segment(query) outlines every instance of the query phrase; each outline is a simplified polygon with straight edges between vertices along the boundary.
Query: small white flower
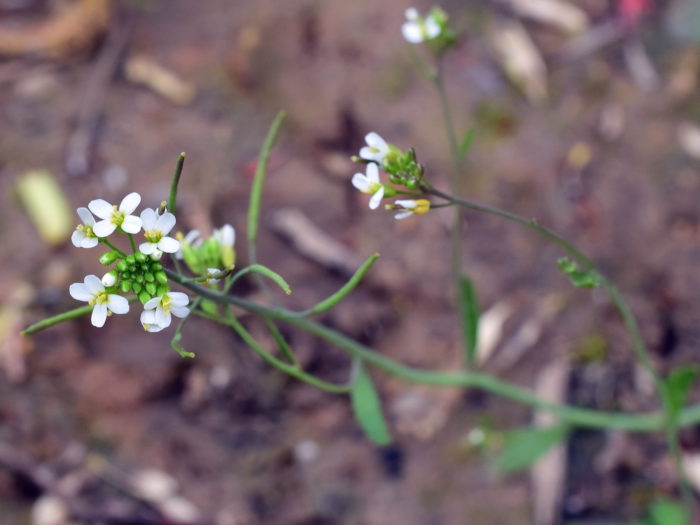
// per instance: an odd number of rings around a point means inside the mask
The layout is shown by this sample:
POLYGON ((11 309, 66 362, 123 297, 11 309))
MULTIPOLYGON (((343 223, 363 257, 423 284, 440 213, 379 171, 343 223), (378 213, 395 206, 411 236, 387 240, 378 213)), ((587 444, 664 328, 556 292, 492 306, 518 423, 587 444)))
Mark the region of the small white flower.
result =
POLYGON ((71 240, 74 246, 82 248, 91 248, 97 246, 99 240, 93 229, 95 225, 95 219, 87 208, 81 207, 76 210, 83 224, 77 226, 75 230, 71 236, 71 240))
POLYGON ((144 310, 140 316, 140 320, 143 327, 146 331, 154 333, 162 330, 165 328, 156 323, 156 315, 155 310, 144 310))
POLYGON ((377 165, 373 163, 368 163, 366 169, 366 174, 357 173, 353 175, 352 182, 353 186, 364 193, 372 194, 369 204, 369 209, 376 209, 379 205, 384 195, 385 188, 380 182, 378 169, 377 165))
POLYGON ((190 311, 186 306, 189 302, 189 298, 186 294, 179 292, 168 292, 162 296, 151 298, 144 306, 144 310, 153 312, 153 316, 146 316, 147 323, 143 323, 143 319, 144 315, 142 313, 142 324, 147 325, 157 324, 161 329, 167 327, 171 324, 172 320, 171 314, 181 318, 187 317, 190 311), (150 322, 152 319, 155 323, 150 322))
POLYGON ((389 151, 389 147, 385 140, 381 136, 374 132, 370 132, 365 137, 366 146, 362 147, 359 153, 360 158, 381 163, 389 151))
POLYGON ((188 245, 195 247, 195 248, 201 246, 203 242, 201 238, 200 232, 197 230, 192 230, 183 236, 181 232, 177 232, 176 235, 177 238, 180 242, 180 248, 175 254, 175 259, 182 260, 184 256, 183 253, 183 246, 188 245))
POLYGON ((180 248, 180 242, 173 238, 166 235, 172 230, 176 222, 176 218, 172 213, 168 212, 158 215, 156 210, 152 209, 146 209, 142 211, 140 218, 147 242, 143 243, 139 246, 139 251, 147 255, 156 254, 159 252, 176 253, 180 248))
POLYGON ((218 275, 222 272, 217 268, 207 268, 207 272, 206 276, 207 278, 205 282, 208 284, 210 283, 214 283, 219 282, 219 278, 214 278, 211 276, 218 275))
POLYGON ((230 224, 226 224, 220 228, 213 231, 212 235, 217 241, 221 245, 232 247, 235 243, 236 236, 234 227, 230 224))
POLYGON ((98 217, 103 220, 94 225, 93 230, 98 237, 107 237, 119 227, 125 232, 133 234, 138 233, 141 228, 142 222, 140 218, 130 214, 136 209, 142 199, 138 193, 132 192, 123 198, 119 206, 113 205, 102 199, 92 200, 87 207, 98 217))
POLYGON ((405 16, 407 20, 402 26, 402 32, 404 39, 410 43, 418 44, 427 40, 431 40, 440 35, 441 28, 434 16, 430 15, 423 19, 415 8, 408 8, 405 12, 405 16))
POLYGON ((430 202, 426 199, 420 199, 416 200, 396 200, 393 205, 390 205, 390 209, 397 209, 402 210, 395 215, 395 219, 403 219, 408 217, 413 214, 421 215, 427 213, 430 209, 430 202))
POLYGON ((91 319, 92 324, 97 327, 102 327, 105 323, 107 317, 110 313, 121 314, 126 314, 129 310, 129 303, 125 298, 115 294, 109 294, 105 291, 105 287, 96 275, 89 275, 84 278, 84 283, 72 283, 69 289, 70 295, 76 300, 88 302, 93 308, 91 319))

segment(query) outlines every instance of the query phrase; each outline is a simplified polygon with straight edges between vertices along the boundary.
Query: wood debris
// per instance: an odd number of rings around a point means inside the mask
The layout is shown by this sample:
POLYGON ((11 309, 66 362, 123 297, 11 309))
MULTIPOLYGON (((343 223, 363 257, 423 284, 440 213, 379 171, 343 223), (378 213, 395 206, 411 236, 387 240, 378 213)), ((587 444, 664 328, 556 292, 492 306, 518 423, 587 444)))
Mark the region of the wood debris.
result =
POLYGON ((6 27, 0 26, 0 55, 11 56, 36 55, 44 55, 54 57, 62 57, 86 50, 104 33, 111 19, 111 0, 76 0, 75 2, 58 4, 62 5, 53 16, 41 22, 22 27, 6 27))
POLYGON ((588 25, 588 18, 585 12, 580 8, 572 3, 563 2, 559 0, 504 0, 507 5, 519 16, 559 28, 568 33, 578 33, 586 29, 588 25))
POLYGON ((187 105, 193 101, 197 92, 195 86, 181 78, 170 70, 157 63, 148 57, 135 55, 128 58, 125 64, 125 74, 127 79, 131 82, 136 84, 143 85, 162 97, 171 102, 178 105, 187 105))

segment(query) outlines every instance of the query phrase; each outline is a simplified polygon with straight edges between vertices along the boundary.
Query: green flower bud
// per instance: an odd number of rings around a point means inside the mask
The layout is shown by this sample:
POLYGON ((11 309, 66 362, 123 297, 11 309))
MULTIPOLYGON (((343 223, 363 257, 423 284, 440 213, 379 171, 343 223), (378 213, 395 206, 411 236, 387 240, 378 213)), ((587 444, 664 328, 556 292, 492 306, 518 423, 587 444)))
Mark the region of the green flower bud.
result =
POLYGON ((161 262, 157 261, 151 261, 150 266, 150 270, 151 268, 154 272, 157 271, 162 270, 163 267, 162 266, 161 262))
POLYGON ((157 288, 156 284, 153 282, 147 282, 145 285, 145 289, 148 293, 152 295, 152 296, 156 294, 157 288))
POLYGON ((119 271, 121 272, 125 272, 128 268, 128 264, 125 259, 120 259, 122 260, 119 260, 116 266, 119 271))
POLYGON ((161 284, 167 284, 168 280, 168 278, 164 271, 160 271, 154 274, 157 282, 161 284))
POLYGON ((143 274, 144 277, 146 282, 151 282, 151 283, 155 281, 155 277, 153 273, 151 272, 145 272, 147 273, 143 274))
POLYGON ((123 293, 125 293, 129 292, 132 288, 132 282, 129 280, 123 279, 120 284, 120 288, 123 293))
POLYGON ((162 296, 169 292, 170 290, 169 286, 166 284, 161 284, 157 286, 157 296, 162 296))
POLYGON ((134 256, 135 260, 139 262, 140 263, 144 263, 147 259, 146 255, 140 252, 137 252, 134 256))
POLYGON ((137 282, 133 282, 131 286, 134 293, 139 294, 143 288, 141 284, 137 282))
POLYGON ((103 254, 99 257, 99 261, 102 265, 106 266, 110 265, 116 261, 119 257, 119 256, 118 252, 114 251, 110 251, 103 254))
POLYGON ((128 255, 126 258, 127 264, 130 266, 134 266, 136 261, 135 256, 133 255, 128 255))
POLYGON ((147 291, 143 290, 138 294, 138 298, 141 303, 144 304, 149 301, 152 297, 151 296, 147 291))

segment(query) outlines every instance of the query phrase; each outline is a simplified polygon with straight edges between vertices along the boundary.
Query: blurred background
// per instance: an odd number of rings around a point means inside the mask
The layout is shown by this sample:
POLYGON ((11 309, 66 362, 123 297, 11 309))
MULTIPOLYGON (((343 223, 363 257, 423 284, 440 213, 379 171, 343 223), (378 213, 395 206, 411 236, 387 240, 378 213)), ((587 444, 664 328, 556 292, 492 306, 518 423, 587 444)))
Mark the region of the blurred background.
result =
MULTIPOLYGON (((460 370, 463 366, 449 271, 450 209, 395 222, 390 212, 367 210, 367 199, 349 185, 352 174, 363 169, 349 162, 371 130, 404 149, 414 146, 431 182, 446 189, 450 158, 435 91, 420 75, 400 32, 407 1, 274 0, 197 2, 181 0, 0 0, 0 523, 208 523, 226 525, 625 523, 644 515, 656 497, 677 497, 677 482, 661 436, 578 430, 527 474, 495 475, 491 461, 508 429, 546 422, 531 410, 477 391, 427 389, 376 374, 395 442, 385 449, 372 446, 354 421, 347 399, 315 390, 264 365, 234 334, 197 318, 188 325, 182 343, 198 357, 186 361, 169 348, 169 333, 145 334, 134 313, 114 317, 100 330, 83 318, 25 338, 17 334, 25 325, 77 306, 66 290, 89 273, 101 273, 95 250, 76 250, 68 239, 78 219, 74 209, 98 197, 115 203, 132 190, 141 193, 143 206, 156 207, 165 197, 178 153, 188 153, 179 195, 178 230, 209 232, 227 222, 237 227, 239 268, 247 263, 244 235, 248 193, 265 131, 278 109, 289 113, 272 158, 263 203, 259 260, 284 276, 295 291, 284 305, 304 309, 338 288, 363 259, 377 250, 382 256, 361 287, 321 321, 404 363, 432 369, 460 370)), ((597 262, 627 296, 660 369, 698 360, 700 164, 700 3, 696 0, 448 0, 441 4, 462 36, 445 60, 446 82, 459 134, 473 126, 475 138, 462 181, 468 197, 535 218, 563 234, 597 262)), ((656 408, 652 383, 636 366, 619 319, 601 294, 573 289, 554 267, 560 251, 514 225, 468 212, 464 244, 465 271, 475 281, 482 311, 479 359, 482 369, 535 390, 544 398, 606 410, 643 411, 656 408)), ((330 380, 346 381, 349 362, 343 353, 303 333, 284 330, 307 370, 330 380)), ((700 484, 700 434, 688 429, 682 437, 690 481, 700 484)), ((243 320, 270 349, 274 343, 257 324, 243 320)), ((245 297, 263 299, 249 281, 236 290, 245 297)), ((433 4, 421 0, 413 4, 424 14, 433 4)))

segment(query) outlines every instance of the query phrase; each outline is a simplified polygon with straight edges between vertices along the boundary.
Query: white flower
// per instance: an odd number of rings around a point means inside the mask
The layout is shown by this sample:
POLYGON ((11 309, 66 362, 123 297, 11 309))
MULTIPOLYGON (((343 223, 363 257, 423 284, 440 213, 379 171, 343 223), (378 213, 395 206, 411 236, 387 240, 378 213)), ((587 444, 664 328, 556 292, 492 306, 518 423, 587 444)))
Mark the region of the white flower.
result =
POLYGON ((156 314, 155 310, 145 310, 141 313, 140 320, 145 331, 152 332, 152 333, 161 331, 165 328, 157 324, 156 321, 156 314))
POLYGON ((125 196, 122 200, 119 206, 113 205, 102 199, 92 200, 87 207, 98 217, 103 220, 94 225, 93 230, 98 237, 106 237, 115 231, 119 226, 125 232, 133 234, 138 233, 141 228, 142 222, 140 218, 131 214, 139 204, 141 200, 140 194, 133 192, 125 196))
POLYGON ((402 33, 405 40, 415 44, 436 38, 441 33, 441 28, 436 19, 433 15, 428 15, 425 19, 421 18, 418 12, 415 8, 408 8, 405 12, 405 16, 407 20, 402 26, 402 33))
POLYGON ((206 276, 207 278, 205 282, 208 284, 210 283, 214 283, 219 282, 219 278, 213 278, 212 276, 220 275, 223 272, 217 268, 207 268, 207 272, 206 276))
POLYGON ((364 193, 372 194, 369 204, 369 209, 376 209, 383 198, 385 190, 379 179, 379 174, 377 165, 373 163, 369 163, 366 168, 366 174, 357 173, 353 175, 352 182, 353 186, 364 193))
POLYGON ((99 241, 97 236, 92 229, 95 225, 95 219, 87 208, 83 207, 79 207, 77 212, 83 224, 77 226, 71 237, 71 240, 74 246, 84 248, 91 248, 97 246, 99 241))
POLYGON ((141 220, 147 242, 143 243, 139 246, 139 251, 147 255, 156 254, 159 252, 176 253, 180 248, 180 243, 176 239, 167 236, 174 226, 176 222, 176 218, 172 213, 168 212, 158 215, 156 210, 152 209, 144 209, 141 214, 141 220))
POLYGON ((213 231, 212 235, 217 241, 220 245, 232 247, 235 243, 236 236, 235 234, 235 230, 232 225, 226 224, 220 228, 213 231))
POLYGON ((421 215, 427 213, 430 208, 430 201, 423 199, 416 200, 396 200, 393 205, 390 206, 390 209, 397 209, 402 210, 395 215, 395 219, 403 219, 413 214, 421 215))
POLYGON ((93 308, 91 319, 92 324, 97 327, 102 327, 105 323, 107 317, 110 313, 121 314, 126 314, 129 310, 129 303, 125 298, 115 294, 109 294, 105 291, 105 287, 96 275, 89 275, 84 278, 84 283, 72 283, 69 289, 70 295, 76 300, 88 302, 93 308))
POLYGON ((365 141, 367 145, 361 148, 359 155, 362 159, 373 161, 381 163, 389 151, 389 147, 385 140, 381 136, 374 132, 370 132, 365 137, 365 141))
POLYGON ((176 259, 180 260, 184 258, 183 251, 183 246, 188 245, 195 247, 195 248, 201 246, 203 241, 202 241, 199 230, 192 230, 183 236, 181 232, 177 232, 176 235, 180 243, 180 248, 175 254, 176 259))
POLYGON ((155 297, 146 302, 144 306, 144 310, 153 312, 153 317, 149 315, 145 316, 147 322, 144 324, 144 314, 142 314, 142 323, 147 330, 152 331, 160 331, 158 330, 150 330, 146 328, 146 324, 152 325, 154 323, 162 329, 167 327, 171 324, 172 320, 171 314, 181 318, 187 317, 190 311, 186 306, 189 302, 189 298, 186 294, 179 292, 169 292, 161 296, 155 297))

